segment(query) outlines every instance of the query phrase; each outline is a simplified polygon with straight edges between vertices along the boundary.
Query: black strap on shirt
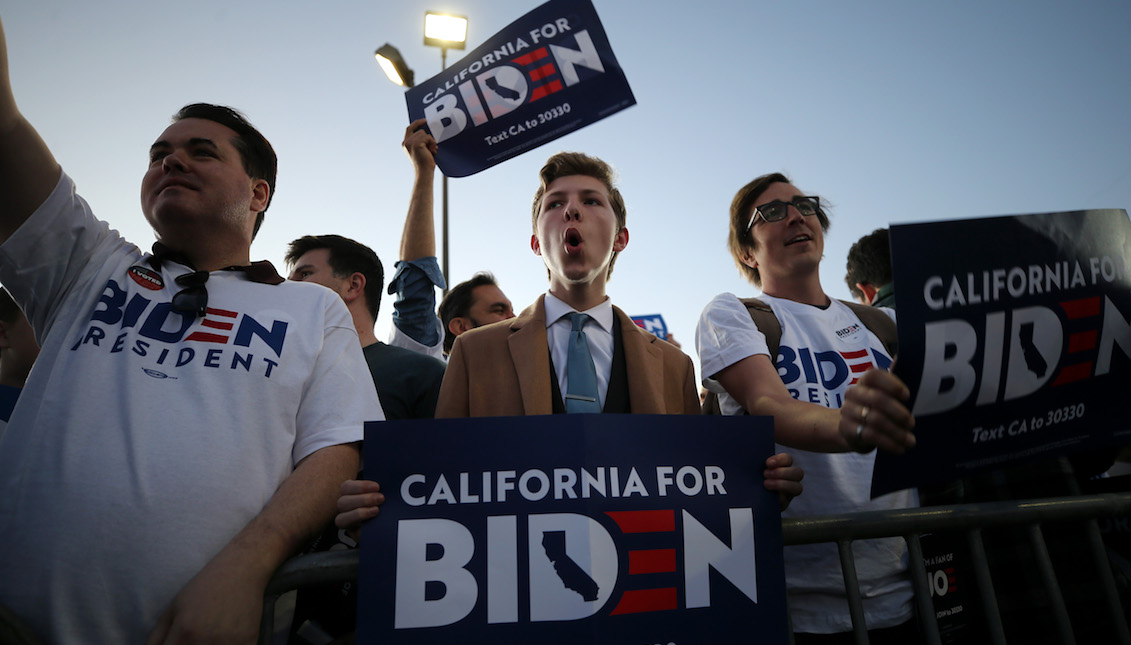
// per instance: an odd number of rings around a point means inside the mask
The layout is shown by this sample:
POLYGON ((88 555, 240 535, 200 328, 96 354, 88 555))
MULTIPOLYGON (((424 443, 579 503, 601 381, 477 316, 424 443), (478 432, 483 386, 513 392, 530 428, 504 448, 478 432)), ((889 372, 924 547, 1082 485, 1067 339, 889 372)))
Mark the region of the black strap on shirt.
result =
MULTIPOLYGON (((260 284, 277 285, 282 283, 286 280, 278 274, 272 263, 265 260, 242 266, 236 265, 222 268, 221 270, 243 272, 249 280, 260 284)), ((161 271, 162 263, 167 260, 181 264, 195 271, 198 270, 184 255, 170 249, 160 242, 155 242, 152 248, 152 255, 146 260, 155 271, 161 271)))

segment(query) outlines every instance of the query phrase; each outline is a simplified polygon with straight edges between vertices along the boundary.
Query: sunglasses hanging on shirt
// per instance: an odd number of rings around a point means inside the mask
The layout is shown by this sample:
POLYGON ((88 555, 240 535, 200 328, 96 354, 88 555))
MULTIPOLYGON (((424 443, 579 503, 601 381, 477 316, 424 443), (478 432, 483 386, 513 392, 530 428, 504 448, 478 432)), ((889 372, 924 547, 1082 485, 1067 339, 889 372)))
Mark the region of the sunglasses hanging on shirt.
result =
POLYGON ((209 277, 209 271, 196 271, 191 273, 183 274, 175 278, 175 283, 183 289, 174 295, 171 302, 172 309, 183 314, 193 314, 197 316, 204 316, 207 310, 208 294, 205 285, 209 277))

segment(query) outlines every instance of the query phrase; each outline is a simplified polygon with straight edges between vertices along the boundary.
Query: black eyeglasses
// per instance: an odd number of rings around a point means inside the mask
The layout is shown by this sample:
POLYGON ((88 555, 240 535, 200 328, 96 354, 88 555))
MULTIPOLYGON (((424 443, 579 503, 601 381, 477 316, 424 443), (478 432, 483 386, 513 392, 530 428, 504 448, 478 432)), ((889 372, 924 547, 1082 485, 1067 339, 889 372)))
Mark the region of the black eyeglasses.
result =
POLYGON ((787 215, 789 205, 793 206, 804 216, 814 216, 820 211, 819 197, 813 196, 796 196, 789 203, 777 200, 761 205, 754 209, 746 228, 747 233, 760 215, 766 222, 775 222, 784 219, 787 215))
POLYGON ((184 288, 173 296, 171 303, 172 309, 181 313, 203 316, 207 313, 208 295, 205 285, 209 276, 208 271, 194 271, 196 272, 180 275, 175 278, 175 283, 184 288))

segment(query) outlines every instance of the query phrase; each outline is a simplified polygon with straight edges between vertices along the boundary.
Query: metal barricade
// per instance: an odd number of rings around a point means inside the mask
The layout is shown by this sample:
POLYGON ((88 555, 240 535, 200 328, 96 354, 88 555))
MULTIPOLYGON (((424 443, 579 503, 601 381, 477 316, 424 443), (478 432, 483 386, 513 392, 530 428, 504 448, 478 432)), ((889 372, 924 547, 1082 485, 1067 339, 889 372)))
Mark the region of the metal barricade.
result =
MULTIPOLYGON (((981 608, 987 622, 988 642, 1004 645, 1006 641, 982 540, 982 530, 1011 526, 1026 527, 1044 585, 1052 601, 1059 641, 1066 644, 1076 643, 1069 617, 1044 540, 1042 524, 1081 521, 1085 527, 1087 548, 1119 643, 1131 645, 1131 637, 1096 519, 1131 515, 1131 492, 1109 494, 984 503, 784 519, 782 525, 784 545, 834 543, 838 546, 857 644, 868 644, 867 628, 852 552, 852 541, 884 537, 903 537, 908 543, 915 599, 926 642, 936 645, 941 642, 930 593, 919 536, 928 533, 965 533, 969 545, 981 608)), ((289 560, 273 576, 266 589, 259 643, 270 644, 277 600, 285 592, 308 585, 356 579, 360 554, 356 550, 305 555, 289 560)))
POLYGON ((987 620, 989 642, 1003 645, 1006 641, 981 538, 982 529, 1012 526, 1026 526, 1045 588, 1051 597, 1060 643, 1075 643, 1067 612, 1044 542, 1041 525, 1054 522, 1083 521, 1087 532, 1087 546, 1092 556, 1091 566, 1096 567, 1096 581, 1102 591, 1120 643, 1129 644, 1131 640, 1096 518, 1125 515, 1131 512, 1131 493, 1114 494, 943 506, 880 512, 867 512, 830 516, 817 516, 783 521, 783 541, 786 545, 836 542, 840 548, 842 566, 857 643, 867 644, 867 627, 863 622, 863 609, 851 553, 851 541, 900 535, 908 542, 913 585, 918 611, 928 644, 941 643, 918 537, 924 533, 965 532, 970 548, 982 610, 987 620))

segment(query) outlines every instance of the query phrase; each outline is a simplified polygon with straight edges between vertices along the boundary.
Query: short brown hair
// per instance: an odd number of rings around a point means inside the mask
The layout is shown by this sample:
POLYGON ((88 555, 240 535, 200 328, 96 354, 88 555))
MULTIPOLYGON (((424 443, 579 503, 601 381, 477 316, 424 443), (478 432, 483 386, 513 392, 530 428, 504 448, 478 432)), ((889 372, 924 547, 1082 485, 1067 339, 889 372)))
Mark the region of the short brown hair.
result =
MULTIPOLYGON (((537 224, 542 199, 548 187, 556 180, 562 177, 578 175, 591 177, 601 182, 606 188, 609 194, 610 204, 617 221, 618 232, 626 226, 626 206, 622 195, 615 185, 615 172, 609 164, 599 158, 576 152, 559 152, 548 159, 539 174, 541 183, 534 196, 532 204, 532 229, 537 234, 537 224)), ((607 276, 611 276, 612 270, 619 252, 614 252, 610 261, 607 276)))
MULTIPOLYGON (((757 200, 773 183, 792 184, 791 180, 782 173, 770 173, 756 178, 744 186, 736 193, 730 208, 730 223, 728 239, 728 247, 741 273, 757 287, 762 286, 759 269, 749 266, 743 261, 747 254, 747 249, 754 249, 754 239, 748 226, 757 200)), ((817 215, 823 231, 827 231, 830 224, 828 217, 822 208, 818 208, 817 215)))
POLYGON ((863 294, 856 284, 870 284, 877 288, 883 287, 893 282, 890 249, 890 236, 887 228, 880 228, 861 238, 850 247, 847 257, 845 281, 854 297, 863 299, 863 294))
POLYGON ((356 272, 362 274, 366 281, 364 292, 368 312, 375 322, 377 318, 382 296, 384 275, 383 266, 379 258, 371 248, 357 241, 338 235, 306 235, 291 242, 284 258, 287 268, 292 268, 302 256, 311 251, 321 249, 328 249, 328 263, 335 277, 346 278, 356 272))

